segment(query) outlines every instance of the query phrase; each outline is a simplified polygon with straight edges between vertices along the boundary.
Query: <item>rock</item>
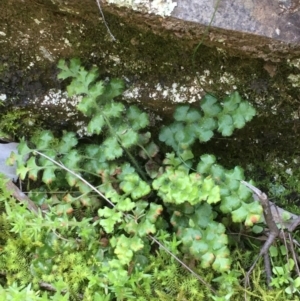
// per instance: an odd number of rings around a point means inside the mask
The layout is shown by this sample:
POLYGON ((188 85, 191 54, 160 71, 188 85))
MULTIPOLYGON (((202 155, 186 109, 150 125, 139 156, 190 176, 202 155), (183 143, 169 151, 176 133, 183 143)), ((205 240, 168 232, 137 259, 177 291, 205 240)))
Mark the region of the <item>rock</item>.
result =
POLYGON ((177 6, 171 15, 182 20, 208 25, 216 7, 215 16, 211 26, 239 33, 243 39, 243 33, 252 34, 285 42, 288 44, 300 44, 300 14, 299 10, 300 6, 299 1, 292 1, 294 4, 276 0, 271 1, 267 0, 237 0, 233 1, 229 0, 212 1, 200 0, 179 0, 177 6))
POLYGON ((19 178, 18 177, 16 174, 16 166, 8 166, 6 163, 6 161, 9 157, 12 151, 13 152, 18 153, 17 149, 18 143, 11 142, 13 143, 0 143, 0 172, 6 176, 8 178, 14 181, 15 181, 19 178))

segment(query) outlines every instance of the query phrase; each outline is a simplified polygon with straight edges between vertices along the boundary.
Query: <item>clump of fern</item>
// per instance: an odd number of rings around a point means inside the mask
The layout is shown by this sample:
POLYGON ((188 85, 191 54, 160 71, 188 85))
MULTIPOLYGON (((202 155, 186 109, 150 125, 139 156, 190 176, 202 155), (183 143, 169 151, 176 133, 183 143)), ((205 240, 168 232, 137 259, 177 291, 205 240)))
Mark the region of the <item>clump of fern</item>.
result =
MULTIPOLYGON (((58 139, 50 130, 38 132, 30 141, 20 140, 18 154, 12 154, 8 162, 17 165, 17 172, 22 180, 43 182, 44 193, 38 189, 28 196, 39 206, 48 206, 48 213, 36 215, 22 207, 15 205, 13 200, 3 199, 8 220, 12 231, 26 247, 25 255, 27 266, 21 266, 22 271, 26 269, 30 271, 31 282, 37 291, 41 281, 74 300, 81 296, 88 300, 129 300, 133 298, 140 300, 197 300, 208 299, 211 294, 209 285, 216 276, 214 272, 223 274, 223 278, 234 288, 231 282, 235 275, 230 273, 232 260, 225 225, 220 222, 222 215, 230 216, 234 222, 252 226, 260 217, 262 210, 258 202, 254 201, 251 192, 240 183, 245 178, 241 167, 228 170, 218 164, 215 156, 203 153, 198 160, 191 151, 195 142, 207 142, 218 132, 224 136, 230 136, 234 130, 242 128, 255 114, 255 109, 236 92, 221 101, 210 95, 205 96, 198 108, 184 105, 175 110, 173 123, 160 129, 158 144, 148 130, 149 116, 136 106, 127 106, 114 100, 123 90, 123 81, 114 79, 109 82, 99 81, 97 68, 87 71, 78 60, 71 60, 69 64, 61 59, 58 66, 61 70, 59 79, 73 79, 67 89, 70 96, 82 96, 77 110, 90 119, 87 125, 87 132, 100 138, 100 143, 83 143, 74 132, 66 132, 58 139), (160 251, 156 254, 150 244, 158 234, 161 242, 155 241, 159 246, 168 245, 171 251, 167 255, 160 251), (173 253, 189 262, 195 274, 188 272, 172 257, 173 253), (161 142, 169 146, 170 153, 162 153, 161 142)), ((14 266, 5 256, 6 264, 14 266)))

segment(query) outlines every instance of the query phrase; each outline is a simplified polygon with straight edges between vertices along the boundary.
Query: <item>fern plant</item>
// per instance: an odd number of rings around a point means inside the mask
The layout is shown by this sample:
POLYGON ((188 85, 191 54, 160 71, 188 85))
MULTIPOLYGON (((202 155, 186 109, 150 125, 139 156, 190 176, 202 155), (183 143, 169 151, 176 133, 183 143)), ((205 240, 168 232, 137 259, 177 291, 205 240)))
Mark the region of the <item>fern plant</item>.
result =
POLYGON ((235 92, 221 101, 209 95, 202 100, 198 109, 187 105, 178 107, 174 114, 175 122, 162 128, 159 135, 160 142, 154 142, 148 128, 150 118, 135 105, 127 106, 114 100, 124 90, 122 81, 114 79, 109 82, 99 81, 97 67, 87 71, 76 58, 68 63, 62 59, 58 65, 60 79, 72 78, 67 90, 70 96, 76 95, 82 97, 77 109, 88 118, 87 130, 90 135, 101 135, 100 143, 90 144, 79 143, 76 133, 66 132, 59 139, 48 130, 38 132, 28 141, 21 139, 18 154, 11 154, 9 164, 17 164, 17 172, 23 181, 27 176, 30 181, 40 180, 45 184, 30 193, 32 198, 40 207, 48 208, 48 212, 37 217, 28 213, 22 219, 20 213, 11 209, 11 203, 6 200, 6 210, 13 232, 21 236, 25 243, 30 241, 36 257, 31 263, 30 273, 36 284, 38 278, 53 284, 62 280, 64 290, 74 297, 78 294, 84 294, 87 300, 107 300, 94 297, 98 291, 103 298, 125 300, 137 294, 136 285, 142 286, 151 293, 150 280, 145 270, 150 263, 148 258, 151 253, 151 237, 159 236, 162 243, 171 248, 172 253, 182 257, 187 255, 200 262, 202 268, 212 268, 218 272, 230 271, 231 259, 225 225, 220 222, 222 216, 229 216, 235 222, 251 226, 258 220, 262 212, 261 206, 252 199, 252 194, 239 182, 245 178, 241 167, 228 170, 216 163, 216 158, 210 154, 202 154, 198 160, 193 156, 192 147, 197 141, 205 142, 212 138, 215 130, 225 136, 231 135, 234 129, 242 128, 255 114, 255 109, 235 92), (160 154, 160 143, 170 146, 170 153, 160 154), (173 246, 170 233, 176 233, 177 241, 173 246), (158 156, 165 156, 161 164, 158 156))
POLYGON ((174 113, 175 122, 168 126, 163 127, 159 136, 160 140, 164 142, 175 150, 182 150, 189 149, 197 138, 201 142, 207 142, 213 137, 214 133, 213 131, 216 130, 224 136, 231 136, 234 130, 243 128, 247 122, 251 120, 255 115, 255 110, 248 101, 243 101, 237 91, 235 91, 224 99, 221 103, 214 97, 211 95, 206 95, 201 101, 200 106, 201 110, 197 110, 196 108, 192 108, 188 105, 179 106, 174 113))

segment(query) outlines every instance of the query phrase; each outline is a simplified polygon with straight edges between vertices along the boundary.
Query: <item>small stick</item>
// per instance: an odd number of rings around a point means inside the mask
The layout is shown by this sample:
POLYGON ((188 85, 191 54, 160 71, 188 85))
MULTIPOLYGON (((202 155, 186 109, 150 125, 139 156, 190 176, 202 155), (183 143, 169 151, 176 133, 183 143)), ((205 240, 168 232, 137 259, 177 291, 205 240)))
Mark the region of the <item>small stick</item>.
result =
POLYGON ((267 251, 264 255, 263 254, 264 258, 265 271, 269 271, 268 273, 266 272, 266 278, 267 286, 270 291, 271 287, 270 285, 271 281, 271 267, 270 260, 268 252, 267 251))
POLYGON ((97 0, 96 1, 97 4, 101 15, 105 26, 107 30, 113 41, 117 41, 113 34, 111 32, 106 21, 101 7, 100 2, 101 1, 97 0))
POLYGON ((5 185, 6 185, 7 191, 8 189, 11 193, 11 195, 21 203, 25 204, 30 211, 36 214, 40 213, 39 212, 39 209, 37 205, 24 194, 10 179, 5 185))
POLYGON ((255 266, 257 262, 260 257, 264 256, 268 288, 270 284, 271 275, 271 271, 270 260, 268 254, 268 250, 275 240, 275 239, 279 237, 279 230, 275 222, 274 222, 272 213, 269 201, 267 195, 254 186, 244 181, 240 182, 250 189, 258 198, 263 208, 263 211, 266 223, 268 227, 270 232, 268 237, 266 241, 261 249, 259 254, 252 265, 249 270, 246 274, 245 281, 245 285, 249 283, 249 277, 255 266))

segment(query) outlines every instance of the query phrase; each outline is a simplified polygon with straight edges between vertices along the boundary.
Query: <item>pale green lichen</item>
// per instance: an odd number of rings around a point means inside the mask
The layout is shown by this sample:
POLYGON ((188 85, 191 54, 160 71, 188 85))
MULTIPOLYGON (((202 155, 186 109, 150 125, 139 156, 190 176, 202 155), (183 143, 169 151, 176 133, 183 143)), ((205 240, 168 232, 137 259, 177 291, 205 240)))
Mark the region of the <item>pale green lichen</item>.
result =
MULTIPOLYGON (((300 75, 298 74, 290 74, 288 77, 289 82, 291 83, 293 87, 300 87, 300 75)), ((297 69, 300 70, 300 59, 294 59, 292 60, 287 60, 287 62, 289 66, 297 69)))
POLYGON ((128 7, 134 10, 142 12, 151 13, 162 16, 170 16, 172 12, 177 5, 177 2, 173 2, 172 0, 122 0, 106 0, 107 3, 112 4, 123 7, 128 7))
POLYGON ((300 60, 298 57, 297 59, 289 60, 288 58, 287 62, 289 66, 294 67, 298 69, 300 69, 300 60))
POLYGON ((203 94, 203 90, 201 87, 200 88, 195 78, 195 80, 187 84, 182 84, 174 82, 170 85, 163 85, 163 86, 159 83, 154 84, 147 83, 143 85, 138 85, 133 86, 124 92, 123 95, 124 99, 128 101, 132 101, 133 100, 139 102, 143 95, 147 94, 149 98, 154 101, 164 100, 169 101, 173 103, 183 103, 187 102, 192 103, 200 100, 203 94))
POLYGON ((291 83, 293 87, 299 87, 300 85, 300 75, 290 74, 288 77, 288 79, 291 83))
POLYGON ((193 103, 199 101, 205 93, 203 87, 215 87, 215 80, 218 84, 218 88, 224 90, 225 94, 229 94, 233 91, 237 89, 237 85, 239 81, 234 75, 228 72, 223 72, 214 80, 210 70, 206 69, 201 73, 197 73, 197 77, 193 78, 187 77, 183 78, 183 82, 174 82, 170 84, 150 83, 132 85, 130 88, 123 93, 123 97, 128 101, 134 100, 139 102, 142 97, 146 95, 152 100, 155 101, 165 100, 174 103, 193 103))

